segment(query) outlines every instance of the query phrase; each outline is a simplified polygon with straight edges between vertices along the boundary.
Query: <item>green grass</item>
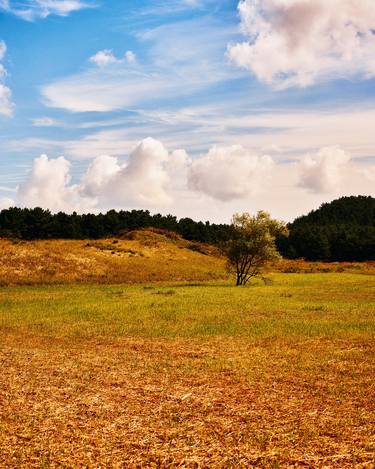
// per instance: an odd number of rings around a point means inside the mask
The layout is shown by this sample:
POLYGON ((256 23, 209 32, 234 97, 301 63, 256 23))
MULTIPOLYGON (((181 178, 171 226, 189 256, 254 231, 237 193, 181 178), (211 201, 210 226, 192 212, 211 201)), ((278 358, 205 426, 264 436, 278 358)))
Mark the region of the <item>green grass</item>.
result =
POLYGON ((59 286, 15 287, 0 290, 0 330, 42 335, 52 337, 78 337, 82 338, 124 336, 147 337, 190 337, 235 336, 251 338, 284 337, 336 337, 361 336, 374 337, 375 327, 375 296, 374 291, 375 277, 350 274, 278 274, 274 277, 274 285, 268 287, 256 282, 248 288, 239 288, 226 283, 206 284, 199 286, 186 286, 182 284, 147 286, 59 286))
POLYGON ((272 286, 256 281, 247 288, 237 288, 226 282, 195 284, 178 283, 139 285, 63 285, 6 287, 0 290, 0 467, 34 468, 77 467, 204 467, 231 468, 264 467, 371 468, 375 452, 373 419, 375 392, 373 376, 375 343, 375 276, 345 273, 274 274, 272 286))

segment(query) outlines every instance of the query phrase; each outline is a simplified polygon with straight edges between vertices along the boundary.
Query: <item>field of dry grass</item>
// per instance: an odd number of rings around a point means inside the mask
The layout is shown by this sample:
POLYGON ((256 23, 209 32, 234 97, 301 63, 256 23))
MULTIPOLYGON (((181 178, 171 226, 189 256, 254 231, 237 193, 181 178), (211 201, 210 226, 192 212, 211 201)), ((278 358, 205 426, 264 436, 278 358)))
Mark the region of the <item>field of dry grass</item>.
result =
POLYGON ((33 242, 0 239, 0 285, 71 283, 137 283, 159 281, 198 281, 228 278, 224 268, 225 261, 216 255, 212 255, 213 247, 190 242, 177 237, 173 239, 151 231, 139 231, 131 233, 124 239, 105 239, 93 241, 50 240, 33 242))
POLYGON ((203 467, 227 468, 250 467, 373 468, 375 452, 374 425, 375 275, 330 272, 315 274, 276 273, 270 286, 257 281, 248 288, 237 288, 226 282, 131 285, 57 285, 2 287, 0 293, 0 467, 38 468, 203 467))

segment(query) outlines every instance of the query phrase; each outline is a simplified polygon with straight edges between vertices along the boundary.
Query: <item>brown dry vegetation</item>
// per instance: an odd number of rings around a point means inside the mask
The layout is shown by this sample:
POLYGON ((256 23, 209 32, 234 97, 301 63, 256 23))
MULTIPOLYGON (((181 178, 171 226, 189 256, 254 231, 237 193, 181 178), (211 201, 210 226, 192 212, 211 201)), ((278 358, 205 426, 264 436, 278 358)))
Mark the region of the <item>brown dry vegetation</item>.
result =
POLYGON ((203 244, 186 241, 177 236, 173 238, 153 231, 137 231, 128 233, 121 239, 105 239, 94 241, 51 240, 43 241, 16 241, 0 239, 0 285, 63 283, 137 283, 157 281, 198 281, 228 278, 224 268, 225 261, 218 256, 214 248, 203 244))
POLYGON ((0 395, 1 416, 0 466, 5 467, 85 467, 89 468, 138 467, 211 467, 216 468, 258 467, 371 468, 374 455, 371 399, 375 397, 371 380, 371 361, 364 358, 369 351, 365 343, 348 341, 332 344, 325 340, 308 340, 303 344, 294 345, 285 340, 261 340, 251 344, 243 341, 220 340, 199 344, 191 340, 135 340, 89 341, 47 340, 31 336, 20 344, 10 337, 2 344, 1 357, 3 370, 0 395), (246 377, 245 366, 251 375, 246 377))

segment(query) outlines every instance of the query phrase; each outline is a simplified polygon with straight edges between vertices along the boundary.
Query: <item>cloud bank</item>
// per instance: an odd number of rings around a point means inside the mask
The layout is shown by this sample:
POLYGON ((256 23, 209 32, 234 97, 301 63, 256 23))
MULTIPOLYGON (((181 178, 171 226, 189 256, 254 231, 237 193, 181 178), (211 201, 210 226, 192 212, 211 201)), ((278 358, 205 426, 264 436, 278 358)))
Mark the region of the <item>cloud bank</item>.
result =
POLYGON ((312 85, 321 80, 359 76, 363 78, 375 77, 375 1, 368 0, 241 0, 238 7, 241 19, 241 29, 247 40, 230 46, 228 50, 230 58, 239 66, 248 69, 261 81, 281 89, 293 86, 305 87, 312 85))
MULTIPOLYGON (((279 189, 283 193, 283 186, 295 193, 302 188, 308 193, 337 195, 342 188, 343 183, 360 176, 361 169, 353 164, 349 154, 339 147, 325 147, 312 154, 305 155, 299 163, 282 164, 274 161, 268 156, 255 154, 240 145, 228 146, 213 146, 207 153, 193 159, 183 150, 170 151, 159 141, 148 137, 137 144, 124 162, 113 156, 103 155, 95 158, 77 182, 72 184, 71 163, 64 157, 50 159, 45 155, 36 158, 26 181, 18 187, 15 201, 17 205, 30 207, 39 206, 56 211, 79 212, 104 210, 112 208, 121 209, 130 209, 137 208, 175 211, 176 207, 188 209, 192 201, 208 206, 219 201, 220 205, 241 206, 258 196, 260 201, 279 189), (284 179, 289 173, 289 183, 284 179)), ((1 202, 2 207, 6 201, 1 202)))

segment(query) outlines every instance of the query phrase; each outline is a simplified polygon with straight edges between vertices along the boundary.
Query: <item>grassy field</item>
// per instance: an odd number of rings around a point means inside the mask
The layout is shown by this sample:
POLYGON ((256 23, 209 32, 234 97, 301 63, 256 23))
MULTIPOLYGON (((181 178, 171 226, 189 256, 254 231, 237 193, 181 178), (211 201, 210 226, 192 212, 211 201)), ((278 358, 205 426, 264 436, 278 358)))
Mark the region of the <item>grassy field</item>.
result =
POLYGON ((254 283, 247 288, 235 288, 226 280, 134 285, 44 285, 3 287, 0 292, 0 467, 87 467, 91 468, 134 467, 303 467, 372 468, 375 456, 374 422, 375 276, 370 273, 271 273, 272 284, 254 283))

